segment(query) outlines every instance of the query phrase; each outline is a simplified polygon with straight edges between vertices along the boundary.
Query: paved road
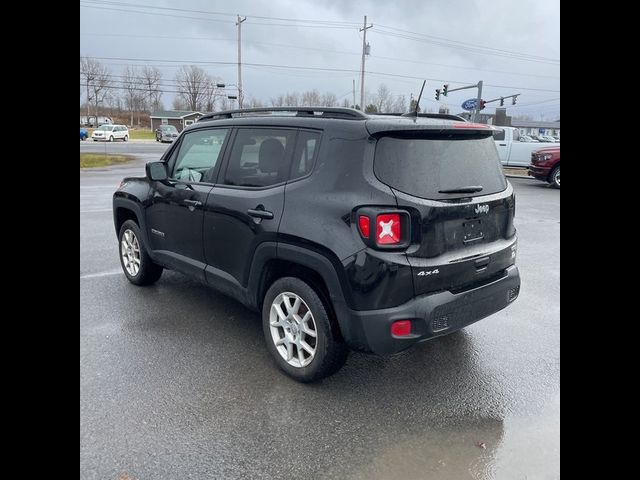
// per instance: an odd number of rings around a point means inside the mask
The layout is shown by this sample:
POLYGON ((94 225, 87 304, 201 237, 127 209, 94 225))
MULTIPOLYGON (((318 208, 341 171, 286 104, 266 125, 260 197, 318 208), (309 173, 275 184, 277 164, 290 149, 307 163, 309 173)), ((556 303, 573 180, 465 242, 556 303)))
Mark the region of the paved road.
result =
POLYGON ((89 140, 85 141, 80 141, 80 153, 115 153, 137 155, 153 155, 158 160, 164 151, 172 144, 168 143, 163 143, 152 141, 138 141, 132 140, 128 142, 117 141, 111 142, 96 142, 89 140))
POLYGON ((520 234, 518 260, 523 282, 520 298, 511 307, 456 334, 428 342, 389 359, 353 353, 340 373, 315 385, 300 385, 278 372, 264 346, 259 317, 227 298, 179 274, 166 271, 154 287, 132 287, 120 272, 110 206, 111 194, 123 176, 143 173, 142 160, 128 166, 81 172, 80 200, 81 386, 81 479, 116 479, 125 473, 135 479, 233 478, 326 478, 359 479, 415 478, 452 479, 559 479, 559 213, 560 193, 541 182, 511 178, 517 193, 516 225, 520 234))

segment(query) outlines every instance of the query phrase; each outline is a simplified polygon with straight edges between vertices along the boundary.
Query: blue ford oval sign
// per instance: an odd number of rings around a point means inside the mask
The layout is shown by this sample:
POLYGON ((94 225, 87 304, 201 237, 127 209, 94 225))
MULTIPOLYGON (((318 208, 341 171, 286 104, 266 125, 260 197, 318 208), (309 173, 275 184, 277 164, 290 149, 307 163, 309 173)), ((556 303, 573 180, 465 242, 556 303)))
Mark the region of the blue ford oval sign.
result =
POLYGON ((466 110, 470 111, 475 109, 476 107, 476 98, 471 98, 473 99, 469 99, 463 102, 461 106, 464 110, 466 110))

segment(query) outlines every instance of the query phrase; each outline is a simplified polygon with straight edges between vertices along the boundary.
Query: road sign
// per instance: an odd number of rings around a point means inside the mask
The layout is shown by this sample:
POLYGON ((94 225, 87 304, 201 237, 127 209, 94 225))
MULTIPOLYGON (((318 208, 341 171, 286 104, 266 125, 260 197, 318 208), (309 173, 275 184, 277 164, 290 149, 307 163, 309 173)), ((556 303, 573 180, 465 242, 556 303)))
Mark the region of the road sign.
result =
POLYGON ((465 110, 471 111, 475 109, 476 107, 476 98, 472 98, 467 100, 462 103, 461 107, 465 110))

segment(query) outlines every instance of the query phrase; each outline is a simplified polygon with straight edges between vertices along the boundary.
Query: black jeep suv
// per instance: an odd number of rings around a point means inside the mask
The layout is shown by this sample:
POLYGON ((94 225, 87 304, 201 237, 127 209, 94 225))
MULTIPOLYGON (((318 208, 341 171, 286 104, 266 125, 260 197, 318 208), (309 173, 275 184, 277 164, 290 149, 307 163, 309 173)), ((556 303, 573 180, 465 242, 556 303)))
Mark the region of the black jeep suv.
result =
POLYGON ((154 283, 166 267, 190 275, 261 313, 266 344, 280 368, 299 381, 312 381, 334 373, 344 364, 349 348, 381 354, 397 353, 423 340, 451 333, 506 307, 519 295, 520 279, 516 265, 515 200, 513 190, 503 174, 490 127, 468 122, 456 116, 421 114, 415 116, 367 115, 352 109, 287 107, 228 111, 203 116, 198 122, 184 130, 159 161, 146 164, 146 178, 125 178, 113 197, 113 210, 123 272, 136 286, 154 283))

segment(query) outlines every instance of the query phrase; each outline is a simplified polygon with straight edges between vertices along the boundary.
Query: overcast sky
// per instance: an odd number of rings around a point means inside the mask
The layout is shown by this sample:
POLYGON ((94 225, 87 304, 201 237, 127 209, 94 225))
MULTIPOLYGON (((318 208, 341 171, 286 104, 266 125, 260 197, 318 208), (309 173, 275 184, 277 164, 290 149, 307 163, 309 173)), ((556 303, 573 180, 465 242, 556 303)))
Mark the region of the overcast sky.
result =
MULTIPOLYGON (((512 0, 314 0, 225 1, 221 0, 80 0, 80 56, 98 57, 115 74, 120 74, 126 64, 155 65, 162 71, 165 90, 175 90, 174 77, 179 66, 193 62, 213 62, 196 64, 229 84, 237 83, 237 40, 236 13, 248 17, 242 26, 243 87, 246 95, 266 101, 281 93, 316 89, 321 93, 329 91, 352 102, 352 81, 356 80, 356 99, 359 103, 359 90, 363 16, 373 27, 366 32, 371 54, 366 59, 365 87, 372 95, 382 82, 396 95, 417 96, 423 79, 427 80, 421 107, 436 111, 441 104, 449 104, 452 113, 458 113, 464 100, 475 96, 475 89, 453 92, 439 102, 434 99, 435 89, 448 82, 451 89, 484 80, 483 98, 487 100, 520 92, 516 107, 506 100, 508 115, 531 114, 536 119, 555 120, 560 114, 560 78, 559 0, 516 2, 512 0)), ((161 99, 169 109, 175 93, 166 92, 161 99)), ((495 110, 488 105, 484 112, 491 113, 495 110)))

